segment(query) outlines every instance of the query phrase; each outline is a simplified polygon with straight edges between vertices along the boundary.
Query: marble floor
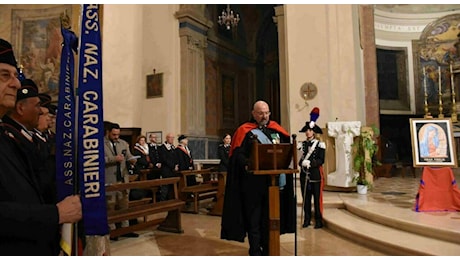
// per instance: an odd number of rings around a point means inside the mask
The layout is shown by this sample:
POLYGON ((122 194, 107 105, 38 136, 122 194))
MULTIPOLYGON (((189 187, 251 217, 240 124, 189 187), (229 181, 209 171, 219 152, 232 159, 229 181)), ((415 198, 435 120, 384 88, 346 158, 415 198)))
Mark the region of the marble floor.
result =
MULTIPOLYGON (((117 241, 111 241, 110 248, 110 255, 115 256, 248 256, 248 247, 247 238, 245 243, 224 240, 220 239, 220 217, 206 215, 210 201, 204 201, 201 205, 200 214, 194 214, 182 213, 182 224, 185 233, 178 234, 159 231, 154 228, 137 232, 141 235, 137 238, 121 238, 117 241)), ((355 192, 331 192, 325 191, 324 196, 325 214, 324 218, 327 221, 328 210, 333 210, 341 204, 341 200, 353 198, 359 199, 360 203, 370 203, 377 204, 380 211, 390 214, 397 211, 396 215, 402 218, 413 218, 414 211, 412 209, 418 189, 421 174, 418 169, 415 178, 408 176, 403 177, 396 173, 390 178, 379 178, 375 180, 374 187, 367 195, 359 195, 355 192)), ((301 223, 298 221, 298 230, 297 234, 285 234, 280 237, 281 248, 279 253, 283 256, 381 256, 392 255, 383 251, 367 247, 358 241, 356 242, 333 231, 331 222, 331 229, 326 222, 324 229, 301 228, 301 223)), ((435 214, 436 222, 441 228, 445 225, 455 226, 456 232, 460 233, 460 212, 454 212, 449 214, 435 214)), ((453 254, 460 255, 460 243, 457 250, 454 243, 453 254)), ((299 199, 298 220, 300 219, 300 210, 301 200, 299 199)), ((460 181, 460 174, 455 173, 456 179, 460 181)), ((388 237, 392 236, 390 231, 388 237)))

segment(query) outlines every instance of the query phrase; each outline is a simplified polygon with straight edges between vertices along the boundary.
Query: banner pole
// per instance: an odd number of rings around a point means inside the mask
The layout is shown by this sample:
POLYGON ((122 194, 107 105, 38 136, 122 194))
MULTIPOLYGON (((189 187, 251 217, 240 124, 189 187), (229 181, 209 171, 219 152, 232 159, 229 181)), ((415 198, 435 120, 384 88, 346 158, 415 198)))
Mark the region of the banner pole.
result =
MULTIPOLYGON (((77 53, 78 41, 77 37, 71 29, 71 20, 65 11, 60 17, 61 25, 61 32, 63 39, 60 68, 58 103, 56 122, 56 179, 57 197, 58 201, 62 201, 65 197, 76 194, 77 184, 75 165, 75 137, 74 133, 75 123, 74 81, 75 77, 75 53, 77 53)), ((75 231, 75 224, 65 223, 62 225, 60 246, 66 255, 75 255, 75 241, 74 237, 75 231)))

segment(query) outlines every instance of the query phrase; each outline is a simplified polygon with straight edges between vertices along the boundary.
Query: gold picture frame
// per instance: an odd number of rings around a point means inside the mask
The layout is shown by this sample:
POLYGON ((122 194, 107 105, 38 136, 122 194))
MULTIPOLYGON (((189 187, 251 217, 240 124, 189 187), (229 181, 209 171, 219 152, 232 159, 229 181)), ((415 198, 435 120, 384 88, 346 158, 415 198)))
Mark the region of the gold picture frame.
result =
POLYGON ((155 73, 157 74, 153 74, 147 75, 146 80, 146 97, 149 98, 153 98, 162 97, 163 95, 163 73, 155 73))
POLYGON ((450 118, 440 119, 418 119, 410 118, 410 127, 412 144, 413 160, 413 167, 420 167, 426 166, 435 167, 451 167, 456 168, 458 164, 455 141, 454 139, 452 122, 450 118))

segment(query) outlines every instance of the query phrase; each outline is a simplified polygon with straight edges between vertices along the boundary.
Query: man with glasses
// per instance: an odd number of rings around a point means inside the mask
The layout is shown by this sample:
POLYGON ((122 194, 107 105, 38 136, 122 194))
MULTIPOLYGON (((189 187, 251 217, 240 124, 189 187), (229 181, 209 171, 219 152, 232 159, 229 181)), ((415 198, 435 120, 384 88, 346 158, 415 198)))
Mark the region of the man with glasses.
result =
MULTIPOLYGON (((32 156, 20 145, 25 136, 13 127, 1 121, 0 126, 0 247, 0 255, 58 255, 57 236, 60 224, 65 223, 75 223, 82 218, 80 196, 69 196, 56 204, 48 204, 43 200, 36 169, 32 163, 32 156)), ((0 119, 9 111, 15 109, 17 93, 20 89, 21 84, 17 77, 18 76, 16 60, 10 43, 0 38, 0 119)))
MULTIPOLYGON (((252 119, 239 127, 233 135, 230 152, 230 159, 227 177, 221 228, 221 238, 243 242, 247 232, 249 243, 249 255, 268 255, 269 250, 268 246, 269 230, 268 224, 269 214, 268 188, 270 184, 270 175, 255 175, 247 171, 251 153, 252 143, 255 137, 261 143, 290 143, 290 137, 287 131, 274 121, 269 120, 270 114, 269 105, 264 101, 260 100, 254 103, 252 114, 252 119)), ((286 175, 287 180, 280 195, 280 233, 295 233, 295 203, 294 199, 292 175, 286 175)))

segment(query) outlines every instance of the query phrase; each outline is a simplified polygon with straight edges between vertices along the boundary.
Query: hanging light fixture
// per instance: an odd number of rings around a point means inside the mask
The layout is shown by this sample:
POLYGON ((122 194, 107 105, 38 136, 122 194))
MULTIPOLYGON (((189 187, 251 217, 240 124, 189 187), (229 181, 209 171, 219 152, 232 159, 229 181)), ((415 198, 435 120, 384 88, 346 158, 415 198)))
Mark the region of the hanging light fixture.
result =
POLYGON ((235 14, 237 15, 235 17, 233 10, 231 10, 229 4, 227 4, 227 9, 222 11, 222 15, 218 17, 218 23, 221 25, 226 26, 226 29, 229 30, 237 26, 239 21, 240 21, 239 14, 235 14))

